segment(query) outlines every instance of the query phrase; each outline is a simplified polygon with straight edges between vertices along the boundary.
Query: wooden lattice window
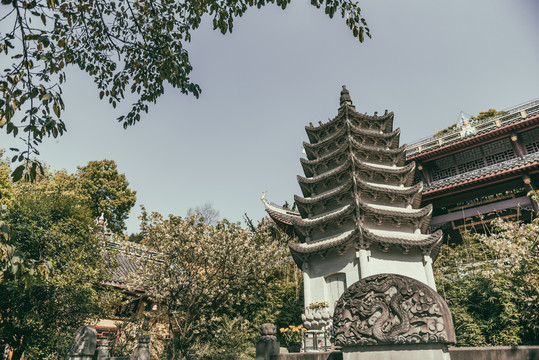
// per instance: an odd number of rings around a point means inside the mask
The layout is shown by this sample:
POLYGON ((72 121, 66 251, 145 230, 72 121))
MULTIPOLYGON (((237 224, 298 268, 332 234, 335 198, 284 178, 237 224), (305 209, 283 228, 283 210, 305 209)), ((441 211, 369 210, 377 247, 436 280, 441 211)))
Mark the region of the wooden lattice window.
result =
POLYGON ((539 128, 537 128, 532 130, 524 132, 521 135, 521 139, 528 153, 528 154, 533 153, 539 152, 539 128))
POLYGON ((457 175, 456 174, 456 168, 454 167, 449 167, 451 168, 441 169, 433 169, 431 173, 432 173, 432 177, 433 181, 435 181, 446 178, 457 175))
POLYGON ((482 146, 484 153, 489 155, 485 157, 487 165, 491 165, 512 159, 516 157, 515 153, 511 145, 510 140, 506 138, 483 145, 482 146))
POLYGON ((455 154, 455 160, 457 164, 458 172, 463 173, 477 169, 485 166, 485 165, 480 147, 478 147, 455 154))

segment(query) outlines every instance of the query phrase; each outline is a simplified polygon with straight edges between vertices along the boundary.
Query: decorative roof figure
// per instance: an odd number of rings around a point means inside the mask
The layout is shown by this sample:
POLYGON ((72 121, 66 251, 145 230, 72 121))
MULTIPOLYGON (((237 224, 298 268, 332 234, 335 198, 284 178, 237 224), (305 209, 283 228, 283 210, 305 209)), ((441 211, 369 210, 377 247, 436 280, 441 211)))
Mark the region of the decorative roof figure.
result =
POLYGON ((351 98, 349 94, 349 92, 346 88, 346 85, 343 85, 340 97, 340 105, 341 107, 346 104, 346 105, 353 106, 351 98))
POLYGON ((407 276, 436 290, 431 265, 439 250, 443 234, 440 230, 432 234, 425 234, 433 211, 431 205, 418 209, 421 199, 422 183, 413 185, 415 164, 405 162, 405 146, 399 147, 400 129, 393 131, 394 113, 385 111, 384 115, 370 115, 358 113, 352 103, 348 90, 343 86, 340 98, 340 106, 336 117, 318 126, 310 125, 306 127, 309 143, 303 143, 307 159, 300 159, 305 175, 297 177, 303 196, 294 196, 298 211, 292 212, 267 201, 264 194, 262 199, 268 213, 280 228, 296 238, 289 246, 293 259, 304 272, 305 309, 304 324, 307 328, 322 330, 332 322, 326 319, 326 312, 332 315, 337 301, 347 287, 370 276, 389 273, 397 276, 407 276), (327 309, 316 309, 321 302, 329 305, 327 309))

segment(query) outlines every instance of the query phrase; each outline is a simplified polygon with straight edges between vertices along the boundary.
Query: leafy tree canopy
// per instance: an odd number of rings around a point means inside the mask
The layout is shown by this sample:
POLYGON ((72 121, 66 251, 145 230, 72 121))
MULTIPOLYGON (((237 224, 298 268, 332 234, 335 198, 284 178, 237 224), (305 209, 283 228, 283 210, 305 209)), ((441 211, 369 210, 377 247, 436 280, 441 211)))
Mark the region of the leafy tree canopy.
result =
POLYGON ((116 163, 112 160, 102 160, 100 161, 91 161, 85 166, 78 167, 78 171, 72 178, 72 186, 78 188, 79 192, 88 198, 88 205, 94 218, 98 218, 102 213, 108 224, 108 227, 113 231, 119 233, 126 228, 125 222, 129 215, 131 208, 135 205, 136 199, 136 192, 128 188, 129 184, 125 175, 118 173, 116 163))
POLYGON ((2 324, 0 328, 0 338, 4 339, 14 350, 14 360, 18 360, 24 352, 28 359, 48 357, 52 354, 63 355, 73 332, 79 326, 83 323, 102 316, 109 310, 115 297, 105 289, 99 289, 100 283, 106 279, 109 269, 103 258, 102 250, 95 235, 96 230, 93 216, 79 194, 62 190, 64 185, 56 183, 54 178, 49 179, 45 178, 33 183, 20 182, 13 188, 14 196, 7 209, 1 215, 0 220, 9 225, 8 236, 3 239, 6 246, 12 246, 32 259, 50 264, 50 275, 42 281, 29 283, 17 276, 5 274, 0 284, 0 317, 2 324))
MULTIPOLYGON (((191 32, 199 27, 203 16, 212 17, 213 28, 224 34, 232 31, 235 18, 243 15, 251 8, 275 4, 285 9, 291 0, 186 1, 172 0, 149 1, 121 0, 2 0, 0 20, 5 30, 0 36, 0 52, 12 62, 3 70, 0 80, 0 128, 16 137, 21 135, 25 142, 25 149, 13 149, 17 154, 12 160, 29 162, 31 155, 38 154, 37 147, 47 137, 61 136, 67 130, 62 115, 65 107, 62 97, 62 84, 66 81, 65 68, 71 64, 93 77, 101 99, 106 99, 114 108, 130 94, 137 97, 128 113, 116 119, 125 127, 135 124, 164 91, 165 82, 185 93, 199 97, 201 88, 189 78, 192 68, 185 44, 191 41, 191 32)), ((355 37, 362 42, 370 33, 357 2, 350 0, 310 0, 313 6, 323 9, 331 19, 336 13, 343 18, 355 37)), ((35 178, 39 166, 18 166, 12 175, 16 179, 20 178, 26 168, 29 177, 35 178)))
POLYGON ((444 245, 434 268, 439 292, 447 301, 453 316, 457 338, 457 346, 483 346, 533 344, 539 343, 539 250, 538 242, 539 234, 539 219, 535 219, 530 225, 496 219, 492 224, 491 233, 487 235, 464 233, 462 244, 452 247, 444 245))
POLYGON ((489 109, 488 111, 480 112, 477 116, 473 116, 469 119, 473 121, 481 120, 489 118, 496 116, 507 114, 507 112, 503 111, 498 111, 494 109, 489 109))
POLYGON ((10 169, 7 161, 2 158, 4 151, 0 150, 0 283, 6 277, 17 278, 25 283, 26 287, 34 281, 39 281, 48 276, 51 264, 46 261, 38 261, 28 258, 25 254, 20 252, 16 247, 10 244, 10 229, 8 224, 1 217, 5 215, 13 197, 14 193, 13 185, 9 176, 10 169))

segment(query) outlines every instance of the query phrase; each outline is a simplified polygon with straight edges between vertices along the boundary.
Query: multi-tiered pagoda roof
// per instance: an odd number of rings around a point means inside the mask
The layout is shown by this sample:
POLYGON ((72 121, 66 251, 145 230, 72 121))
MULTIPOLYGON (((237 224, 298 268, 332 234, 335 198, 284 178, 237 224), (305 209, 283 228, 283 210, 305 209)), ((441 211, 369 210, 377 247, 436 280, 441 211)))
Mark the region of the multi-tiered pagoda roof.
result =
POLYGON ((313 255, 325 256, 330 250, 342 253, 351 249, 365 249, 378 245, 384 252, 396 247, 405 253, 415 248, 425 254, 437 253, 443 233, 426 234, 432 212, 432 206, 419 208, 423 183, 413 185, 415 166, 413 162, 406 164, 406 146, 399 147, 400 129, 393 130, 394 113, 386 111, 383 115, 368 115, 357 112, 344 85, 336 118, 316 126, 310 125, 305 128, 310 142, 303 143, 307 159, 300 159, 305 176, 297 177, 303 195, 294 197, 298 211, 292 211, 268 202, 263 196, 267 212, 275 221, 280 228, 298 239, 289 244, 292 255, 300 267, 313 255))

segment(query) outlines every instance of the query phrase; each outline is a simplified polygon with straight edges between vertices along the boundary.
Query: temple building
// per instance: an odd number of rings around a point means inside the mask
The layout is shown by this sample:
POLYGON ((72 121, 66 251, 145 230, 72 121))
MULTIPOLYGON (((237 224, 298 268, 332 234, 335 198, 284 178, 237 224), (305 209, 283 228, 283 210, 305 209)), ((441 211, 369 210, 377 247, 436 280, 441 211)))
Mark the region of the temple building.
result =
POLYGON ((530 221, 534 211, 538 210, 538 204, 526 195, 532 190, 538 189, 539 183, 539 99, 506 110, 491 118, 466 122, 452 131, 420 141, 409 146, 406 152, 406 159, 417 164, 415 183, 423 183, 424 187, 421 206, 433 205, 433 216, 431 220, 431 229, 440 229, 458 239, 459 230, 468 229, 483 231, 488 225, 490 219, 498 216, 512 220, 530 221))
POLYGON ((310 329, 321 329, 330 324, 335 304, 347 288, 361 279, 378 274, 394 274, 406 276, 427 285, 435 291, 431 262, 436 258, 443 237, 442 230, 427 234, 433 209, 432 204, 420 208, 423 183, 413 184, 416 166, 413 161, 407 163, 405 146, 399 147, 400 129, 393 130, 394 113, 368 115, 357 112, 344 85, 337 116, 325 123, 306 126, 309 142, 302 143, 307 157, 300 160, 305 176, 297 176, 302 195, 294 197, 297 211, 284 208, 269 202, 264 195, 262 199, 269 215, 281 229, 296 239, 288 244, 294 261, 304 271, 305 326, 310 329))
POLYGON ((142 289, 136 290, 130 290, 127 284, 132 273, 134 273, 140 268, 139 261, 144 258, 151 259, 155 259, 157 254, 146 246, 125 240, 123 236, 114 233, 108 228, 107 223, 102 214, 96 221, 98 228, 97 236, 99 237, 101 246, 105 249, 104 255, 107 261, 115 264, 111 271, 107 280, 101 283, 102 286, 114 289, 121 294, 123 299, 122 305, 118 307, 112 317, 105 319, 100 319, 96 322, 90 324, 96 329, 97 339, 108 339, 113 345, 120 335, 121 335, 117 325, 136 315, 139 316, 145 311, 156 311, 159 304, 153 302, 147 297, 142 289))

